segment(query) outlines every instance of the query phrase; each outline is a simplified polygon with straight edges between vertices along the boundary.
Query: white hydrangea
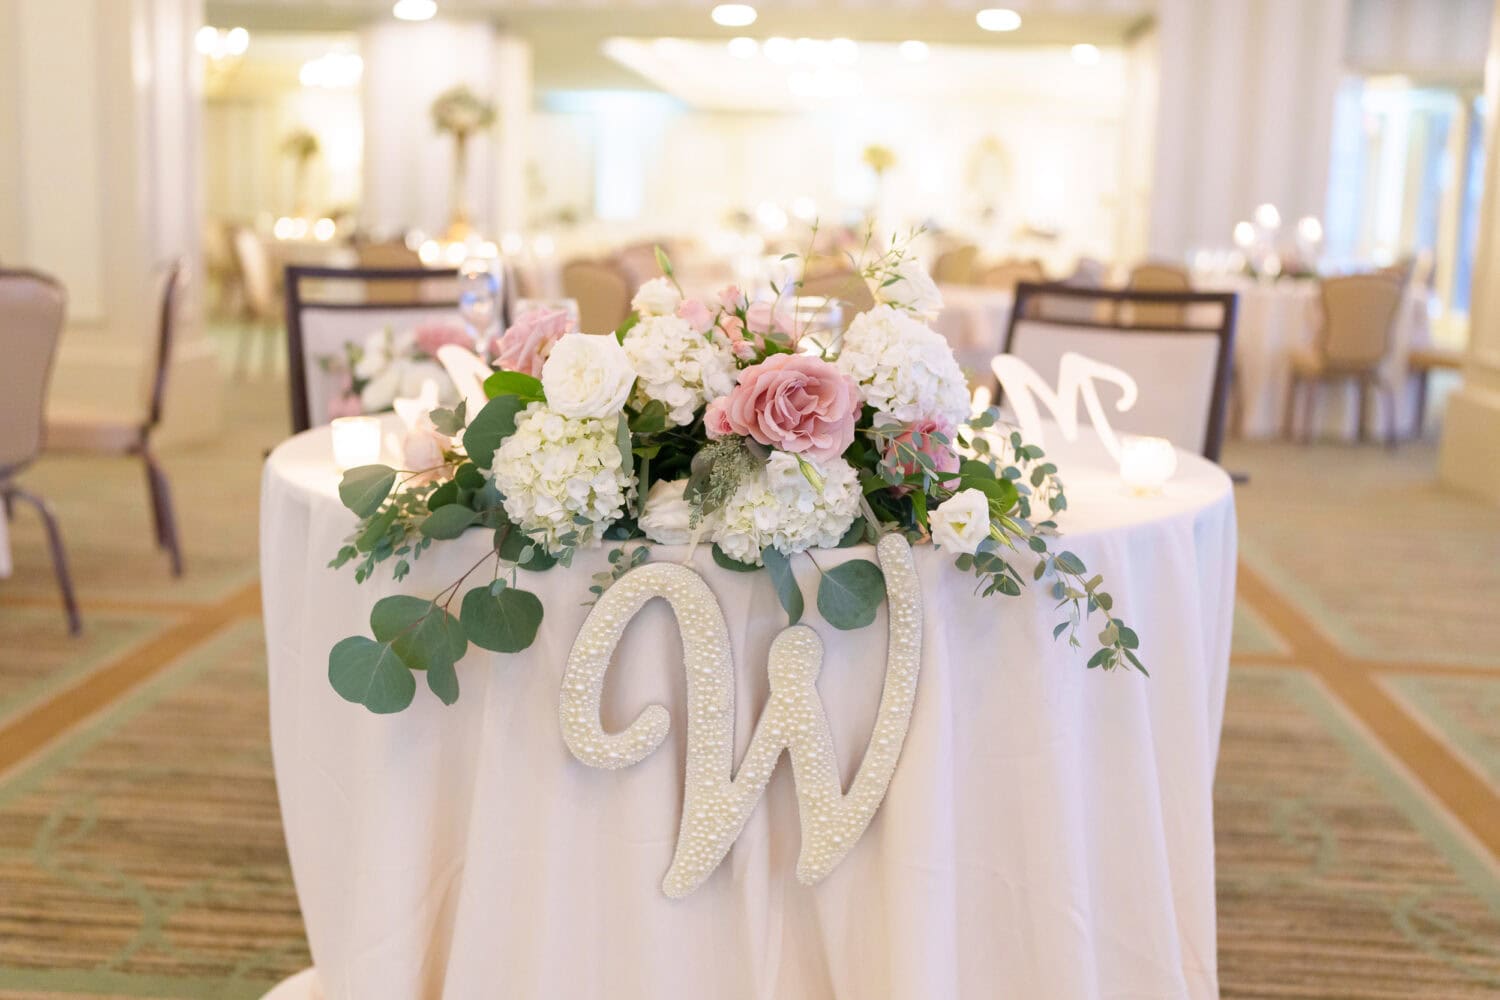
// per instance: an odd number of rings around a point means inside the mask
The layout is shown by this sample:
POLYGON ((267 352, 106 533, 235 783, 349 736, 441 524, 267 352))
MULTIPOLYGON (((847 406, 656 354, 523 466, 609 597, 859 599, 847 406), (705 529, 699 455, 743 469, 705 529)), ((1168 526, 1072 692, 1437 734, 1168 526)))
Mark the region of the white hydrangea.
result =
POLYGON ((673 315, 682 302, 682 295, 673 282, 665 277, 658 277, 644 283, 637 291, 631 302, 632 309, 642 316, 666 316, 673 315))
POLYGON ((669 423, 678 426, 690 425, 697 410, 711 400, 726 394, 734 387, 737 365, 727 341, 715 331, 705 334, 696 332, 687 321, 675 316, 647 316, 626 334, 623 346, 638 376, 635 393, 638 406, 653 399, 662 402, 669 410, 669 423))
POLYGON ((964 377, 947 341, 911 315, 888 305, 879 305, 855 318, 844 336, 836 365, 860 384, 866 403, 908 424, 924 418, 942 419, 955 425, 969 418, 970 398, 964 377))
POLYGON ((492 472, 496 487, 504 498, 504 509, 513 523, 554 555, 569 547, 593 547, 599 545, 604 530, 621 516, 635 480, 632 470, 625 465, 617 442, 617 419, 567 418, 548 409, 544 403, 533 403, 516 420, 516 431, 506 438, 494 456, 492 472))
POLYGON ((819 462, 808 460, 820 482, 817 488, 805 475, 795 455, 775 450, 761 474, 741 486, 720 511, 720 520, 713 539, 727 556, 743 563, 761 565, 761 550, 769 545, 788 555, 811 548, 836 546, 848 530, 858 512, 861 493, 857 471, 841 457, 819 462))
POLYGON ((934 319, 943 308, 944 302, 940 290, 921 261, 915 257, 904 257, 895 266, 882 271, 874 292, 875 300, 910 312, 922 318, 934 319))

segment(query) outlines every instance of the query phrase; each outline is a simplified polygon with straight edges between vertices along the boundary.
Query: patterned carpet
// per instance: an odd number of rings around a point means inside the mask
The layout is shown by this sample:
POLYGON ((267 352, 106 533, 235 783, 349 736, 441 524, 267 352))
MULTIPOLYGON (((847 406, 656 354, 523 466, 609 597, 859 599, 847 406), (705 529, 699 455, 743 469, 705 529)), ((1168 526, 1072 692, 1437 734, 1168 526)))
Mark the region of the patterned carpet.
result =
MULTIPOLYGON (((1233 447, 1226 464, 1253 474, 1238 495, 1244 551, 1232 673, 1217 788, 1220 967, 1225 998, 1500 998, 1500 652, 1500 621, 1487 598, 1500 593, 1500 514, 1440 491, 1432 483, 1434 448, 1233 447)), ((255 586, 256 485, 262 453, 283 434, 283 385, 265 379, 242 386, 224 443, 166 454, 184 524, 190 571, 176 582, 152 546, 139 467, 125 460, 50 456, 24 478, 55 501, 67 535, 90 629, 77 641, 65 636, 39 530, 24 510, 13 527, 17 577, 0 584, 0 998, 252 998, 309 961, 283 847, 266 735, 264 669, 255 586)))

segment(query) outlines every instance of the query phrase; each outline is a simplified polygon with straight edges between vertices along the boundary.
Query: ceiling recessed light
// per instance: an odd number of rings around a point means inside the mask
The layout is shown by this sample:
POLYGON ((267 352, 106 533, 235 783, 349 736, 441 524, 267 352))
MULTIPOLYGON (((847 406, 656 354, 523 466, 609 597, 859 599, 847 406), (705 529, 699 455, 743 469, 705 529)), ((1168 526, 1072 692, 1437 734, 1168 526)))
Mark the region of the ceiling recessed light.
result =
POLYGON ((431 19, 437 12, 437 5, 436 0, 397 0, 392 9, 393 15, 399 19, 409 21, 423 21, 431 19))
POLYGON ((727 27, 743 27, 754 23, 757 17, 757 13, 754 7, 747 4, 735 3, 728 3, 715 6, 711 12, 711 18, 716 24, 727 27))
POLYGON ((907 40, 900 43, 898 50, 899 54, 903 59, 914 62, 924 61, 929 55, 929 47, 925 42, 918 40, 907 40))
POLYGON ((1013 10, 1005 8, 988 8, 979 11, 976 15, 976 22, 981 29, 994 32, 1005 32, 1017 30, 1022 24, 1020 15, 1013 10))
POLYGON ((1083 43, 1072 46, 1071 53, 1074 62, 1080 65, 1093 65, 1098 64, 1101 58, 1100 50, 1092 44, 1083 43))
POLYGON ((728 44, 728 52, 736 58, 747 59, 755 57, 759 52, 759 44, 754 38, 740 36, 731 39, 728 44))

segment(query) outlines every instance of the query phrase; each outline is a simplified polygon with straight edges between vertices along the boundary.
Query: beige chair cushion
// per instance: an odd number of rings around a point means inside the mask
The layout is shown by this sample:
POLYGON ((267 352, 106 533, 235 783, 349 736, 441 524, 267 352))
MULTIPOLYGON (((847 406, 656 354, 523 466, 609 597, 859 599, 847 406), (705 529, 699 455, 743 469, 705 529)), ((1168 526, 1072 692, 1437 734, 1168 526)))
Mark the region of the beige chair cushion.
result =
POLYGON ((1320 377, 1325 371, 1326 366, 1322 357, 1316 349, 1308 346, 1296 346, 1291 349, 1290 354, 1291 369, 1294 375, 1313 378, 1320 377))
POLYGON ((130 419, 129 415, 97 409, 80 407, 75 404, 54 403, 49 408, 46 430, 46 446, 48 450, 82 451, 127 453, 141 442, 143 421, 130 419))

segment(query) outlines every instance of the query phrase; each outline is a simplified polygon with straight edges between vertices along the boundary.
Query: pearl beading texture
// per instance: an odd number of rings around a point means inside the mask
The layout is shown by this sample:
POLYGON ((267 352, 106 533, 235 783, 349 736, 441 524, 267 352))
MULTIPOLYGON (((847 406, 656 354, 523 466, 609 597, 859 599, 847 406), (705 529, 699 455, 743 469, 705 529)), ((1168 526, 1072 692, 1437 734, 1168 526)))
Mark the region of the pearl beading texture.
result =
POLYGON ((800 883, 813 886, 829 874, 861 838, 886 794, 908 732, 920 666, 922 635, 921 595, 910 546, 902 536, 889 533, 876 546, 889 602, 888 652, 883 689, 870 741, 847 795, 842 791, 831 731, 816 685, 824 652, 818 633, 804 624, 786 628, 773 640, 768 657, 769 695, 737 775, 733 771, 734 682, 729 633, 722 609, 703 578, 678 564, 646 564, 626 574, 605 592, 585 621, 571 651, 563 681, 559 712, 564 742, 579 761, 598 768, 617 769, 636 764, 660 747, 670 728, 667 708, 651 704, 620 733, 605 733, 599 721, 604 676, 625 627, 651 598, 666 598, 676 618, 684 651, 688 708, 688 734, 684 804, 674 856, 661 886, 668 897, 681 898, 696 889, 723 860, 756 806, 783 750, 789 751, 799 806, 801 845, 796 871, 800 883))

